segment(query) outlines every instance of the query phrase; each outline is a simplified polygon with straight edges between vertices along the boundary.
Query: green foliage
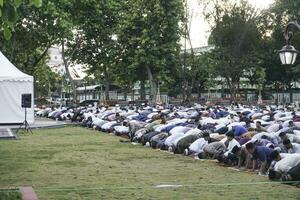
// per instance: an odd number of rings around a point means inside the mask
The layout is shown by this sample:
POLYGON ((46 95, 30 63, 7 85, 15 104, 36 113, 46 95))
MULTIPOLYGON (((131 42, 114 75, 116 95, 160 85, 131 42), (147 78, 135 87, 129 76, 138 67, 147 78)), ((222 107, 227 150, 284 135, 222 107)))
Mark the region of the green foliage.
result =
POLYGON ((181 28, 179 24, 182 20, 183 14, 183 6, 182 1, 178 0, 169 1, 165 0, 158 1, 158 0, 149 1, 143 0, 128 0, 122 2, 122 11, 119 16, 121 20, 118 27, 118 40, 121 49, 119 67, 127 67, 122 72, 122 80, 131 83, 137 80, 144 80, 153 76, 154 81, 162 80, 166 82, 170 82, 179 63, 178 57, 179 59, 180 48, 179 41, 181 32, 181 28))
POLYGON ((189 96, 193 93, 197 93, 201 90, 211 87, 214 82, 211 76, 214 73, 213 68, 207 55, 207 54, 194 55, 191 53, 186 53, 182 52, 179 57, 180 62, 179 63, 180 65, 173 69, 173 72, 170 83, 168 85, 169 89, 170 87, 169 95, 175 97, 180 94, 185 86, 184 83, 187 83, 187 89, 186 87, 187 96, 189 96), (183 65, 185 60, 185 66, 183 65))
POLYGON ((49 66, 45 64, 45 60, 48 58, 44 58, 44 60, 40 62, 39 63, 35 69, 33 76, 36 77, 35 82, 36 91, 38 91, 38 94, 36 94, 40 97, 47 97, 49 96, 51 91, 56 91, 59 89, 61 81, 61 77, 57 76, 57 74, 51 70, 49 66))
POLYGON ((109 86, 113 79, 112 69, 116 62, 118 46, 117 41, 115 37, 116 29, 118 21, 117 16, 119 5, 117 1, 105 1, 87 0, 78 0, 74 6, 72 12, 74 25, 76 30, 75 36, 75 40, 68 43, 70 48, 69 55, 74 62, 80 63, 86 65, 88 74, 96 76, 94 78, 104 81, 106 85, 106 98, 109 98, 108 94, 109 86))
MULTIPOLYGON (((267 83, 276 85, 279 83, 289 88, 292 87, 291 83, 299 80, 300 68, 299 59, 297 59, 294 66, 282 66, 280 61, 279 56, 277 51, 281 49, 285 44, 284 38, 282 33, 284 29, 288 22, 293 20, 298 19, 300 2, 298 1, 292 1, 276 0, 274 4, 266 11, 265 17, 269 22, 269 26, 265 26, 269 33, 271 33, 269 38, 266 38, 266 49, 271 49, 262 52, 264 67, 265 65, 266 71, 267 83)), ((292 44, 296 49, 300 49, 300 34, 294 29, 294 35, 292 40, 292 44)))
MULTIPOLYGON (((9 40, 11 38, 12 34, 11 32, 14 30, 14 27, 18 17, 18 10, 17 12, 18 7, 22 4, 22 1, 20 0, 0 0, 0 31, 3 30, 3 32, 5 39, 9 40)), ((23 3, 24 6, 32 7, 30 6, 33 5, 37 7, 40 7, 42 4, 42 0, 30 0, 29 3, 23 3)))
POLYGON ((0 200, 20 200, 22 199, 20 191, 17 189, 11 189, 7 190, 3 189, 5 190, 0 190, 0 200))
MULTIPOLYGON (((260 58, 257 50, 261 47, 263 34, 259 29, 260 21, 259 13, 245 1, 240 1, 236 3, 232 3, 231 1, 213 1, 212 5, 214 9, 210 12, 206 14, 207 19, 213 22, 211 35, 209 40, 216 48, 206 56, 210 57, 210 65, 212 65, 217 76, 224 77, 229 88, 230 88, 232 97, 235 97, 238 87, 241 78, 245 72, 254 67, 255 68, 260 65, 260 58)), ((211 4, 211 2, 207 2, 207 4, 211 4)))
MULTIPOLYGON (((209 44, 213 44, 215 48, 212 52, 201 55, 180 54, 180 45, 179 41, 185 28, 182 24, 186 23, 182 0, 126 0, 122 1, 114 0, 101 1, 91 0, 70 0, 66 1, 44 0, 32 0, 28 1, 14 0, 0 0, 0 30, 4 33, 0 35, 1 51, 19 68, 26 73, 34 75, 46 85, 57 80, 47 78, 42 70, 50 73, 50 77, 54 76, 46 66, 48 49, 54 45, 60 45, 63 41, 67 47, 67 57, 71 62, 85 64, 88 74, 94 75, 96 83, 104 82, 107 86, 112 83, 118 83, 124 90, 129 91, 137 81, 147 82, 154 92, 158 82, 163 81, 164 87, 170 89, 169 93, 175 96, 180 93, 183 87, 188 87, 188 93, 197 92, 201 89, 208 88, 216 84, 212 81, 220 77, 225 80, 234 97, 241 78, 248 78, 251 84, 261 89, 269 85, 280 83, 290 88, 293 81, 298 81, 300 73, 299 58, 295 66, 287 68, 282 67, 276 50, 280 49, 284 44, 282 31, 288 22, 295 19, 299 16, 299 1, 292 1, 276 0, 270 9, 259 12, 249 5, 246 1, 218 0, 200 0, 206 8, 204 13, 212 28, 209 44)), ((296 31, 292 42, 296 49, 300 49, 300 35, 296 31)), ((47 92, 44 88, 40 88, 43 94, 47 92)), ((57 85, 50 88, 57 91, 57 85)))
MULTIPOLYGON (((18 68, 27 73, 32 75, 34 72, 36 67, 41 61, 46 62, 45 57, 49 48, 53 45, 59 44, 62 39, 72 37, 72 25, 70 16, 71 15, 65 12, 69 7, 71 2, 59 2, 52 0, 44 0, 40 8, 33 7, 29 7, 25 4, 21 4, 18 9, 19 16, 14 26, 14 32, 12 33, 11 40, 7 40, 3 37, 0 36, 1 50, 18 68)), ((4 34, 10 34, 9 30, 8 32, 4 34)))

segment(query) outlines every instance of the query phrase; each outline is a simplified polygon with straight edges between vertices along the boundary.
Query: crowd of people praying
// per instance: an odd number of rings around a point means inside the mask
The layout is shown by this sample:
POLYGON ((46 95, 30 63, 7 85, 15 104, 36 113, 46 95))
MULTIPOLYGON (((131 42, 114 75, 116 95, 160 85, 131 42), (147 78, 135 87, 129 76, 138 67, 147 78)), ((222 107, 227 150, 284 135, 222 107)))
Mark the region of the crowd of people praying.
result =
POLYGON ((167 105, 146 106, 148 105, 136 106, 94 106, 90 105, 85 107, 71 108, 44 108, 35 113, 38 116, 51 118, 57 120, 69 120, 73 122, 79 122, 83 126, 122 137, 133 143, 139 143, 145 146, 191 157, 197 159, 215 159, 223 165, 238 170, 243 170, 249 172, 257 173, 262 176, 268 176, 270 180, 293 181, 300 181, 300 111, 291 106, 250 106, 234 104, 227 106, 202 106, 198 104, 190 107, 167 105))

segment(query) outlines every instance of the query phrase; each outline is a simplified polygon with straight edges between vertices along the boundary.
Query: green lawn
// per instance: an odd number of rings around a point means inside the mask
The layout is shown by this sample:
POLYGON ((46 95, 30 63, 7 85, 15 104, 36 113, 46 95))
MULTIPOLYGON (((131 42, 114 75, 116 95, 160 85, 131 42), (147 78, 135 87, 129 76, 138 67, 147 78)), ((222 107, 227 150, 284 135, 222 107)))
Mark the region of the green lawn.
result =
POLYGON ((9 190, 3 189, 5 190, 0 190, 0 200, 21 200, 21 194, 19 190, 17 189, 9 190))
POLYGON ((119 143, 120 138, 78 127, 56 129, 34 130, 34 134, 19 135, 21 139, 12 141, 0 141, 0 188, 12 188, 22 186, 32 186, 41 200, 48 199, 58 200, 63 199, 170 199, 249 199, 253 200, 260 199, 300 199, 300 189, 290 186, 268 182, 267 178, 242 172, 238 172, 222 167, 211 161, 200 161, 178 155, 173 155, 163 152, 128 143, 119 143), (183 187, 171 188, 155 188, 154 186, 162 184, 184 185, 183 187))

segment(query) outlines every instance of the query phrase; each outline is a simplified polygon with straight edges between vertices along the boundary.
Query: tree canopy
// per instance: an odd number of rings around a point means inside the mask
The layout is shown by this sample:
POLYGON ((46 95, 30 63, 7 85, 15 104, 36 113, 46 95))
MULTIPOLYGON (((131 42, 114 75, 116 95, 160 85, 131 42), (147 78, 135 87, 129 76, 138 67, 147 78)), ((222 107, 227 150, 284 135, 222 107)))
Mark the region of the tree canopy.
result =
MULTIPOLYGON (((125 93, 132 91, 137 81, 141 87, 141 99, 145 99, 145 87, 149 86, 151 99, 154 100, 159 86, 162 83, 170 95, 176 96, 180 94, 187 98, 203 89, 208 89, 219 80, 224 80, 231 93, 233 99, 239 91, 241 80, 247 80, 260 91, 271 87, 293 88, 293 82, 298 81, 300 71, 299 62, 293 67, 285 68, 281 66, 277 52, 284 44, 282 31, 288 22, 296 19, 299 15, 299 1, 291 1, 278 0, 267 10, 258 10, 254 8, 245 0, 198 0, 204 7, 204 14, 211 27, 211 33, 208 43, 214 47, 212 51, 196 55, 193 51, 186 53, 180 43, 181 38, 189 39, 188 15, 184 0, 107 0, 103 1, 89 0, 67 0, 63 1, 47 0, 30 0, 26 1, 12 0, 0 0, 0 30, 4 34, 0 34, 1 50, 13 63, 26 73, 34 75, 44 84, 59 81, 47 66, 49 48, 55 45, 62 47, 62 55, 67 76, 71 83, 74 92, 77 84, 71 78, 68 67, 71 63, 84 65, 89 76, 94 78, 94 83, 101 83, 105 84, 106 98, 109 99, 109 85, 114 84, 119 85, 125 93)), ((295 48, 300 49, 300 36, 296 33, 293 39, 295 48)), ((56 91, 57 87, 47 87, 56 91)))

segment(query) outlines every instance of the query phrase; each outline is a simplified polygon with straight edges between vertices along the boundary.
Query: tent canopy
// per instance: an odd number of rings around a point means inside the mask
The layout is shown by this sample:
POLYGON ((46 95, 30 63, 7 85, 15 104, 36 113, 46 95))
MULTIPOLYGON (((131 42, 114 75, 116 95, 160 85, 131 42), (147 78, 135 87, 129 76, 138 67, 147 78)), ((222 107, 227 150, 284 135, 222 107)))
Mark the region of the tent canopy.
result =
POLYGON ((33 77, 26 74, 22 72, 13 65, 2 53, 1 51, 0 54, 0 81, 33 81, 33 77))
POLYGON ((34 121, 33 93, 33 77, 26 74, 22 72, 18 69, 0 52, 0 97, 1 95, 0 102, 0 124, 10 124, 21 123, 24 121, 25 115, 24 113, 25 109, 21 107, 22 98, 22 94, 32 94, 31 103, 31 108, 27 108, 27 119, 29 123, 33 123, 34 121))

